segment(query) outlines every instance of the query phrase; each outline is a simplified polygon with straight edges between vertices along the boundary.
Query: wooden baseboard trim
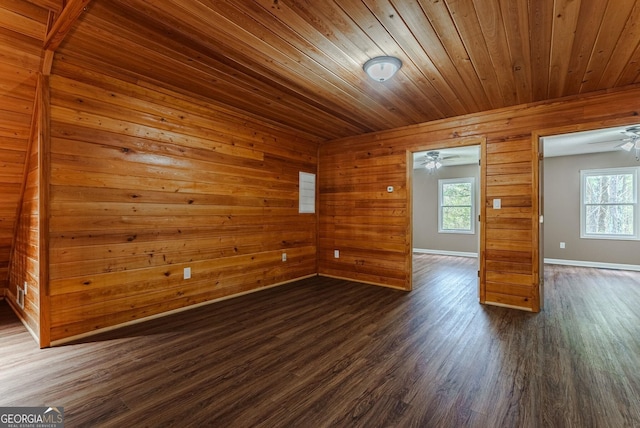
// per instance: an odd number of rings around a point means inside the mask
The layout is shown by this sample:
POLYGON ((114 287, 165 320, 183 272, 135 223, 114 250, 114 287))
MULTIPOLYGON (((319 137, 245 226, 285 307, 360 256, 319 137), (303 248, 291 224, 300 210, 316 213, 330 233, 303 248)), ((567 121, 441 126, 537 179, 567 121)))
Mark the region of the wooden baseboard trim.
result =
POLYGON ((482 304, 490 306, 502 307, 506 308, 519 310, 533 313, 533 310, 530 308, 513 305, 504 304, 495 302, 486 302, 486 301, 482 303, 482 304))
POLYGON ((51 347, 59 346, 71 342, 84 339, 95 335, 119 329, 125 327, 156 319, 165 317, 218 302, 258 292, 290 283, 318 276, 315 274, 305 276, 301 277, 262 287, 244 292, 218 298, 192 305, 157 314, 108 327, 53 341, 50 344, 51 347))
POLYGON ((388 285, 380 283, 371 282, 369 281, 355 280, 351 278, 337 276, 333 275, 323 274, 318 274, 318 276, 323 277, 341 280, 358 283, 376 286, 393 289, 401 291, 411 291, 404 288, 395 286, 388 285))
POLYGON ((40 341, 39 337, 31 328, 26 321, 21 312, 12 299, 7 295, 2 298, 8 303, 10 307, 32 337, 38 346, 40 346, 40 341))

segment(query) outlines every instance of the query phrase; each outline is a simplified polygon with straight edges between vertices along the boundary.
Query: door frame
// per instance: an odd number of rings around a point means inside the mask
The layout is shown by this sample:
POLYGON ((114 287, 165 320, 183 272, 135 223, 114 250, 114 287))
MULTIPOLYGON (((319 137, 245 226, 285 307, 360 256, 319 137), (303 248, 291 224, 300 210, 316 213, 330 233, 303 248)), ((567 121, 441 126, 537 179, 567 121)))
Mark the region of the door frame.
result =
POLYGON ((479 296, 481 303, 484 290, 485 266, 485 250, 486 246, 485 237, 485 229, 486 207, 485 201, 486 187, 486 146, 487 138, 483 135, 470 137, 460 137, 451 139, 434 141, 421 145, 412 146, 406 153, 407 163, 407 168, 406 187, 407 191, 408 243, 408 260, 407 262, 409 291, 413 289, 413 177, 413 159, 414 153, 432 150, 455 148, 459 147, 480 146, 480 168, 479 181, 478 185, 480 206, 478 212, 480 216, 478 231, 479 235, 478 258, 478 276, 479 296))
POLYGON ((537 248, 533 255, 534 275, 534 284, 538 284, 539 310, 543 309, 544 303, 544 241, 543 237, 544 227, 544 223, 539 220, 544 217, 544 145, 540 143, 541 138, 584 131, 588 131, 614 127, 635 125, 639 123, 640 119, 636 117, 625 117, 618 119, 611 119, 600 121, 586 122, 550 128, 544 128, 533 131, 531 143, 532 149, 532 159, 537 159, 538 164, 533 166, 533 193, 532 197, 534 206, 534 221, 538 222, 539 226, 533 229, 533 248, 537 248))

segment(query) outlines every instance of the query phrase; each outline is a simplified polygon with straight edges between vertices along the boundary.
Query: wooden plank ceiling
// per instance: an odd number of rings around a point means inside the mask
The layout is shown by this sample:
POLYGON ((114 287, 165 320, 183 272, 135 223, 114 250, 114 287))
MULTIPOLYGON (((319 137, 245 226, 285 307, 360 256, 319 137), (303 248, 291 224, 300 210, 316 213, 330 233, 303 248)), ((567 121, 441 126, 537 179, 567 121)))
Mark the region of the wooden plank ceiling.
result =
POLYGON ((638 82, 640 67, 640 32, 635 24, 640 18, 640 5, 634 0, 356 0, 310 1, 296 0, 214 1, 174 0, 94 0, 78 24, 80 37, 68 37, 59 52, 66 56, 83 55, 90 58, 94 67, 109 70, 112 63, 128 69, 127 79, 151 81, 195 94, 319 138, 333 139, 524 103, 628 85, 638 82), (380 55, 396 55, 404 64, 398 76, 382 84, 368 79, 361 68, 365 60, 380 55))

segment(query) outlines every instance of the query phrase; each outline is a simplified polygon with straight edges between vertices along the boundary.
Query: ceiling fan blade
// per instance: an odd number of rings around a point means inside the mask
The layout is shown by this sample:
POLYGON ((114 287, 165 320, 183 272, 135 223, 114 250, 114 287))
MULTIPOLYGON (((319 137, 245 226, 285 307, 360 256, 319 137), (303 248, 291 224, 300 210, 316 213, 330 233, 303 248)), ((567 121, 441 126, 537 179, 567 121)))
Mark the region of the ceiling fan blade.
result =
POLYGON ((637 145, 632 141, 626 141, 616 146, 616 148, 620 148, 628 152, 629 152, 637 145))
POLYGON ((617 142, 624 142, 629 141, 632 139, 630 138, 625 138, 621 139, 618 139, 602 141, 594 141, 586 143, 589 145, 602 144, 609 144, 617 142))

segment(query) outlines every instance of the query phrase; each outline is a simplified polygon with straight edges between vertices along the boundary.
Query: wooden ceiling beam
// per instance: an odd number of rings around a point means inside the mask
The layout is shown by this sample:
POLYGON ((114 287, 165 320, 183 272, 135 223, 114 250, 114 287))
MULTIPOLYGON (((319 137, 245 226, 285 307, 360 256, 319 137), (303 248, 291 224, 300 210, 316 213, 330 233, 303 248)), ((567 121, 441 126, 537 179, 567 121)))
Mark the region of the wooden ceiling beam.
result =
POLYGON ((45 39, 43 48, 48 51, 55 51, 59 46, 73 26, 75 22, 81 14, 86 8, 90 0, 69 0, 66 5, 49 30, 45 39))

